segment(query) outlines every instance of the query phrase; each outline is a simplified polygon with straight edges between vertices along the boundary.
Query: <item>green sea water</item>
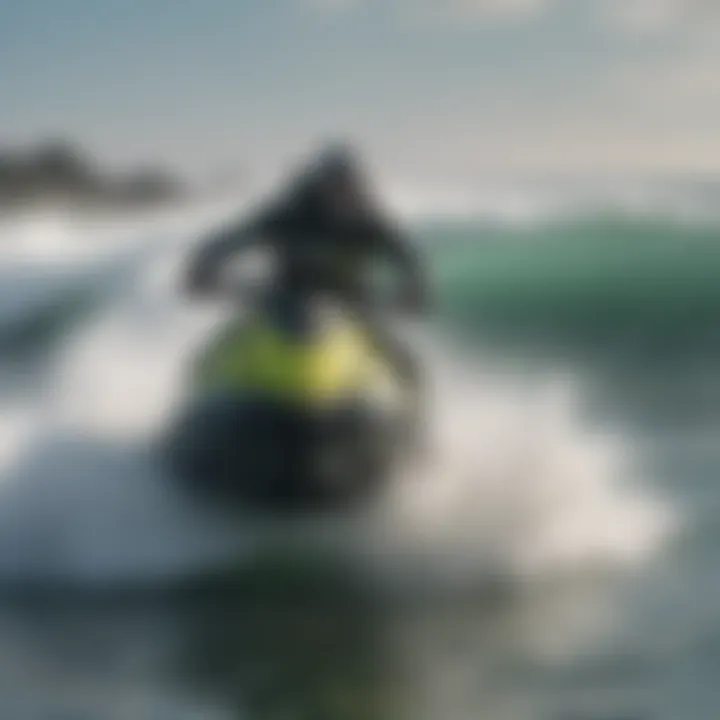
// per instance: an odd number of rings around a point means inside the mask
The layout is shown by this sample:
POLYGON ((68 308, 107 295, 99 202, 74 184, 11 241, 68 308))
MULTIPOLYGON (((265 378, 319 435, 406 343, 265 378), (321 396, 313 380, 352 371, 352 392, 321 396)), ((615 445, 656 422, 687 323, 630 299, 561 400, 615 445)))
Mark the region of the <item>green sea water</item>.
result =
MULTIPOLYGON (((390 545, 372 543, 370 568, 340 553, 244 552, 242 560, 156 578, 152 557, 159 556, 173 504, 144 496, 147 470, 124 440, 108 449, 83 436, 31 450, 4 471, 0 564, 5 591, 0 618, 0 718, 31 718, 384 720, 715 720, 720 713, 720 444, 720 343, 720 231, 710 224, 615 213, 510 223, 485 220, 426 223, 420 228, 439 302, 432 321, 442 350, 455 341, 483 373, 464 391, 463 380, 448 379, 448 435, 462 427, 461 472, 501 478, 464 502, 479 505, 475 521, 511 561, 489 572, 454 556, 467 551, 440 544, 420 572, 408 559, 392 562, 390 545), (635 507, 656 498, 672 521, 672 531, 662 533, 635 507), (611 439, 633 471, 614 466, 615 451, 600 456, 586 445, 596 433, 611 439), (554 391, 572 378, 574 411, 570 415, 554 391), (520 580, 515 577, 516 558, 533 559, 520 580), (75 580, 60 590, 48 578, 75 580), (13 495, 13 483, 36 489, 13 495), (540 388, 550 400, 528 400, 540 388), (127 497, 142 497, 142 514, 127 497), (84 503, 69 501, 80 487, 84 503), (463 395, 474 395, 468 411, 463 395)), ((97 298, 104 288, 78 280, 25 317, 17 317, 1 341, 6 421, 22 416, 20 399, 34 396, 43 408, 59 367, 76 367, 84 356, 67 351, 113 329, 111 348, 129 347, 122 369, 140 357, 150 371, 151 352, 180 312, 152 283, 120 284, 91 315, 77 297, 97 298)), ((424 516, 410 504, 422 525, 444 501, 442 485, 459 482, 446 467, 424 516)), ((144 257, 122 271, 141 279, 150 262, 144 257)), ((189 521, 185 535, 205 533, 189 521)), ((455 509, 445 523, 463 523, 455 509)))

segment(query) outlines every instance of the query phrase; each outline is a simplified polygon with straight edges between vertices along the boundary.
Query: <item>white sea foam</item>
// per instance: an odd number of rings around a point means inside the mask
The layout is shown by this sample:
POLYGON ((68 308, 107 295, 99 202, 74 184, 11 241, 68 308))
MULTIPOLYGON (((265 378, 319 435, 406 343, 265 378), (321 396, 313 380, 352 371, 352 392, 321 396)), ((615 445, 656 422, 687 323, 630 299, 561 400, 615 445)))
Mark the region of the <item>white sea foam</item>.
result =
MULTIPOLYGON (((79 581, 140 580, 199 570, 239 552, 251 553, 276 532, 232 524, 195 507, 177 491, 152 457, 151 440, 169 418, 182 388, 185 363, 218 318, 219 312, 193 309, 177 298, 176 278, 183 252, 208 217, 203 214, 135 227, 112 247, 124 249, 113 261, 126 272, 123 283, 107 284, 107 308, 57 351, 50 391, 31 407, 0 412, 0 449, 3 479, 0 489, 0 579, 79 581)), ((430 451, 423 467, 400 484, 376 517, 362 524, 360 546, 373 567, 430 568, 434 571, 476 578, 489 567, 495 572, 536 574, 560 567, 641 562, 658 546, 671 518, 669 511, 635 479, 627 445, 580 422, 574 382, 569 378, 526 377, 455 362, 436 341, 426 348, 432 383, 430 451)), ((43 223, 16 242, 17 248, 54 246, 59 262, 71 265, 60 249, 65 245, 107 265, 107 256, 70 234, 43 223)), ((329 542, 352 535, 346 527, 329 542)), ((45 263, 51 253, 37 252, 45 263)))

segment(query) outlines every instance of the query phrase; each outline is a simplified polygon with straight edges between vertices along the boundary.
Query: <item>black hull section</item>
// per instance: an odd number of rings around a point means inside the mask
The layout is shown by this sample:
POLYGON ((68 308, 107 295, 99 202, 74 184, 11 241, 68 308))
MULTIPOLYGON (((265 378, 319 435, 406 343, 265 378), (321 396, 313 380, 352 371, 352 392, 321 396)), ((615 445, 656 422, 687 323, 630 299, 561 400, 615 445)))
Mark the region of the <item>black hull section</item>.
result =
POLYGON ((342 406, 322 411, 299 407, 290 407, 263 400, 216 398, 199 403, 177 426, 165 446, 167 458, 176 476, 195 494, 204 499, 275 512, 352 509, 371 501, 384 487, 389 478, 401 443, 397 419, 392 420, 360 400, 347 401, 342 406))

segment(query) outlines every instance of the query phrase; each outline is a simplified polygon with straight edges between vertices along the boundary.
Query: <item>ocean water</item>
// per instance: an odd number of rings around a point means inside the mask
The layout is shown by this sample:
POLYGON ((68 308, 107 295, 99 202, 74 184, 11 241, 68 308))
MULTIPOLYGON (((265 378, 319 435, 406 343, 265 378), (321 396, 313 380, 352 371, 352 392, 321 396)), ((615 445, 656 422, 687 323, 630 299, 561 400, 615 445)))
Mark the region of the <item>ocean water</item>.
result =
POLYGON ((655 203, 571 197, 551 204, 489 201, 472 212, 427 213, 413 220, 432 267, 438 309, 423 327, 403 328, 426 366, 431 445, 421 465, 400 479, 378 511, 357 520, 285 523, 239 518, 197 507, 181 493, 153 455, 153 444, 180 401, 188 362, 228 309, 187 305, 177 294, 177 278, 188 249, 227 209, 214 207, 129 220, 80 218, 53 214, 2 220, 0 232, 0 718, 245 718, 498 720, 714 720, 720 713, 720 487, 718 359, 720 233, 707 192, 669 190, 655 203))

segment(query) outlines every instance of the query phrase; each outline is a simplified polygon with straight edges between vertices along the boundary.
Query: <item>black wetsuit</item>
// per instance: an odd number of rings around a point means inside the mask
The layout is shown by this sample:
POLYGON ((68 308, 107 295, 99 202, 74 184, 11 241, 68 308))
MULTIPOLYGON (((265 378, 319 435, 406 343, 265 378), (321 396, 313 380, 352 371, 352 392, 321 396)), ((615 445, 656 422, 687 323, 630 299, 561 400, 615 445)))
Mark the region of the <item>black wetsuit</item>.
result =
POLYGON ((388 260, 401 270, 411 292, 419 299, 425 296, 425 286, 418 252, 400 229, 373 210, 360 210, 347 217, 332 213, 310 192, 298 192, 289 198, 264 208, 249 220, 227 228, 211 238, 193 261, 190 276, 190 285, 200 285, 205 277, 212 276, 229 257, 242 250, 255 245, 266 245, 273 249, 277 263, 277 284, 278 296, 292 302, 292 298, 307 293, 322 291, 334 294, 359 312, 372 335, 402 375, 417 380, 417 368, 409 352, 385 332, 382 325, 369 309, 367 278, 372 265, 378 261, 388 260))

